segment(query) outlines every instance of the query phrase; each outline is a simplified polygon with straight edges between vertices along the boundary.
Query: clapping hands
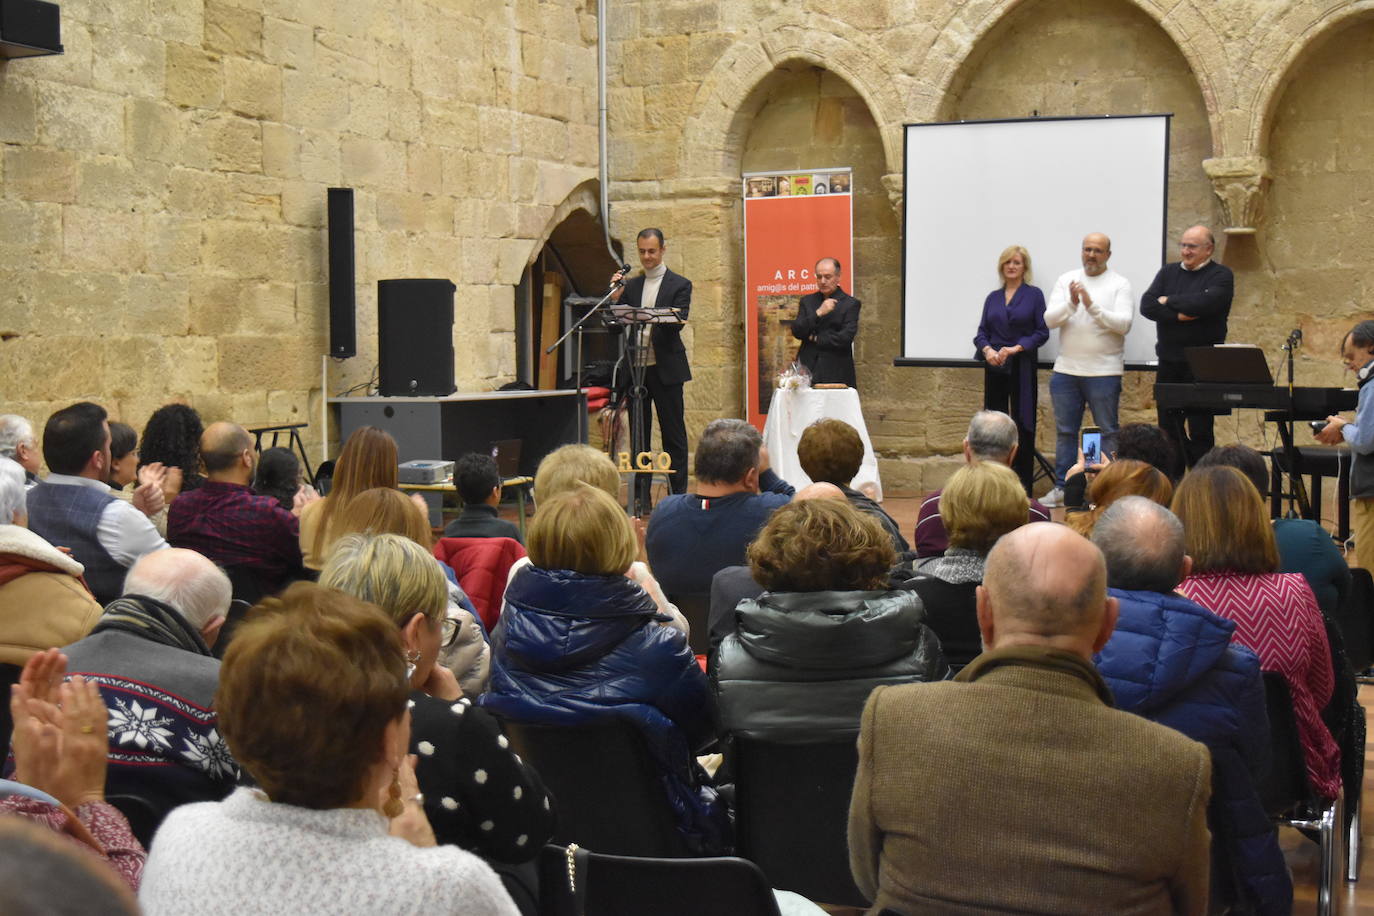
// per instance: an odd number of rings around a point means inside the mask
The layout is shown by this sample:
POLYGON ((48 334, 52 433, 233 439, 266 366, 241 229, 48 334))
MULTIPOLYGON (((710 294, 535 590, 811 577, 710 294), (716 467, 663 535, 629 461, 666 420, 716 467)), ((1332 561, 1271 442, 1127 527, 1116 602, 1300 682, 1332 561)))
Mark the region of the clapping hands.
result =
POLYGON ((52 649, 34 654, 24 668, 19 683, 13 687, 10 702, 14 725, 12 744, 16 780, 47 793, 72 809, 89 802, 104 800, 108 747, 107 724, 108 714, 97 685, 78 676, 64 682, 67 660, 58 649, 52 649))

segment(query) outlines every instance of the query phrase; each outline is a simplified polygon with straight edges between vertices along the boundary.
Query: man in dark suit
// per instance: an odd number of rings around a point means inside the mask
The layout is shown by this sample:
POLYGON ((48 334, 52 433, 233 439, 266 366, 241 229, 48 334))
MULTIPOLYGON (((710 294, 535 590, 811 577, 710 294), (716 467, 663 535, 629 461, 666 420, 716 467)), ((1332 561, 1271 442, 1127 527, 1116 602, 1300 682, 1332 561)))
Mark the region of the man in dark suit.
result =
MULTIPOLYGON (((1199 225, 1184 231, 1180 243, 1180 262, 1164 265, 1141 298, 1141 315, 1157 324, 1157 383, 1194 381, 1184 353, 1186 347, 1214 345, 1225 342, 1228 317, 1233 298, 1234 278, 1229 268, 1212 260, 1215 239, 1207 227, 1199 225)), ((1213 415, 1207 412, 1168 411, 1159 410, 1159 425, 1175 440, 1180 458, 1190 467, 1214 446, 1213 415), (1187 424, 1187 434, 1183 441, 1178 441, 1184 419, 1187 424)))
POLYGON ((792 326, 793 336, 802 341, 797 360, 811 372, 813 384, 842 383, 852 387, 857 387, 852 345, 858 329, 860 301, 847 294, 839 285, 842 268, 838 259, 826 257, 817 262, 815 269, 818 291, 801 298, 797 317, 792 326))
MULTIPOLYGON (((632 331, 647 336, 645 384, 658 418, 663 450, 670 456, 672 465, 671 488, 674 494, 686 492, 688 444, 684 415, 683 384, 692 379, 685 347, 681 339, 682 325, 653 323, 632 331)), ((656 228, 645 228, 637 235, 637 249, 645 273, 625 281, 623 286, 612 294, 613 301, 630 306, 674 308, 685 323, 690 308, 692 287, 691 281, 671 271, 662 263, 666 245, 662 231, 656 228)), ((641 423, 643 442, 650 442, 650 418, 646 407, 641 423)), ((640 475, 639 493, 647 496, 649 475, 640 475)), ((623 279, 623 272, 617 272, 612 279, 613 284, 623 279)))

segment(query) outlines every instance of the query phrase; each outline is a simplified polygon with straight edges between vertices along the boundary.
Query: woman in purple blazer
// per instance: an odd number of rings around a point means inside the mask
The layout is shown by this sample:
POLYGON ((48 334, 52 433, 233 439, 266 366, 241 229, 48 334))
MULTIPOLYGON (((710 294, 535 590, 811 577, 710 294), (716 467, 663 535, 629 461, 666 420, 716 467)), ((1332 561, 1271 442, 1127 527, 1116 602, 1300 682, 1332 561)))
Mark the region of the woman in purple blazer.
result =
POLYGON ((1038 386, 1036 374, 1038 349, 1049 337, 1044 318, 1046 306, 1042 291, 1031 284, 1031 258, 1025 248, 1015 245, 1003 250, 998 261, 998 274, 1003 284, 986 297, 974 342, 978 352, 976 358, 984 362, 984 407, 1005 412, 1015 420, 1020 441, 1012 465, 1029 494, 1033 475, 1038 386))

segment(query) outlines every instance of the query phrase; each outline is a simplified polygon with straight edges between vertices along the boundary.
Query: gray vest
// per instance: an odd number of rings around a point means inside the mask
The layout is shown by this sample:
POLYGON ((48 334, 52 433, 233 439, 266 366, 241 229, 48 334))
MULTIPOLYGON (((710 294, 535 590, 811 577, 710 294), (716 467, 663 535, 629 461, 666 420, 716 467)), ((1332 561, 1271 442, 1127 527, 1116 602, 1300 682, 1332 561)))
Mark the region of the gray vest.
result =
POLYGON ((85 566, 84 576, 96 599, 103 605, 120 595, 127 569, 112 557, 100 543, 97 534, 98 523, 105 508, 117 498, 106 492, 79 485, 55 484, 44 482, 27 491, 28 528, 52 544, 69 548, 74 558, 85 566))

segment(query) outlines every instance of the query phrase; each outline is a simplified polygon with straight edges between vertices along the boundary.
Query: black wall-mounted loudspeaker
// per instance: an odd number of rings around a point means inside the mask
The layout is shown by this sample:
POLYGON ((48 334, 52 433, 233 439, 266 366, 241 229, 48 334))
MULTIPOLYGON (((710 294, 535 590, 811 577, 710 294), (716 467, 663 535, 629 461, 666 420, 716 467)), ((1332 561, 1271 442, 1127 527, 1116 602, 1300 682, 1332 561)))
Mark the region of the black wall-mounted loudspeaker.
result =
POLYGON ((356 355, 356 319, 354 225, 354 193, 352 188, 328 188, 327 195, 330 336, 330 355, 335 358, 348 358, 356 355))
POLYGON ((40 0, 0 0, 0 58, 13 58, 62 53, 60 26, 60 10, 58 5, 40 0))
POLYGON ((390 279, 378 281, 379 394, 383 396, 445 396, 455 392, 453 337, 455 284, 446 279, 390 279))

